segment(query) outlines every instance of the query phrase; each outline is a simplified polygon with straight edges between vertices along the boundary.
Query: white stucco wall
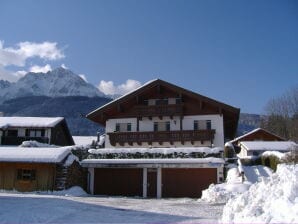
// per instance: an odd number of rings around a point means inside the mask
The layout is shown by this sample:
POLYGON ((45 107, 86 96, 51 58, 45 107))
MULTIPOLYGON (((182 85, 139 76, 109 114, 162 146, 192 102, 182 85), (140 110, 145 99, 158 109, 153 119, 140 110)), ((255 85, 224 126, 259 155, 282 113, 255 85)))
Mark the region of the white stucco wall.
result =
MULTIPOLYGON (((213 145, 216 146, 224 147, 224 140, 223 121, 223 117, 219 115, 197 115, 195 116, 184 116, 182 122, 183 130, 193 130, 193 126, 194 120, 211 120, 211 129, 215 129, 216 132, 214 138, 213 145)), ((165 122, 170 121, 170 130, 174 131, 176 130, 180 130, 180 117, 174 116, 172 120, 170 117, 164 117, 161 119, 158 117, 152 117, 152 119, 146 118, 139 120, 139 131, 143 132, 154 131, 154 122, 165 122)), ((184 145, 179 142, 174 142, 174 146, 169 143, 164 143, 161 146, 159 143, 155 142, 151 145, 144 143, 140 146, 136 144, 130 146, 126 143, 124 147, 175 147, 196 146, 210 146, 212 142, 206 141, 202 144, 199 140, 192 145, 191 142, 185 142, 184 145)), ((137 130, 137 118, 123 118, 119 119, 110 119, 106 121, 106 133, 113 132, 115 131, 116 123, 131 123, 131 131, 133 132, 137 130)), ((107 134, 105 145, 107 147, 115 147, 110 144, 108 135, 107 134)), ((124 146, 120 146, 116 145, 116 147, 122 147, 124 146)))

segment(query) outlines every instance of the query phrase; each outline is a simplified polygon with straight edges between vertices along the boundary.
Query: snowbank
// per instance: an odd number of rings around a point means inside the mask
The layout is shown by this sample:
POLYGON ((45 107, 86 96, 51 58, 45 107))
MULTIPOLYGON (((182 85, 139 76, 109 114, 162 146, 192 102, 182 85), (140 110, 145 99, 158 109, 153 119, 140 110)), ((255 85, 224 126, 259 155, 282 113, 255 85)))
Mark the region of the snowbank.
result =
POLYGON ((214 185, 215 184, 211 184, 208 189, 202 191, 202 196, 200 200, 203 201, 211 203, 225 203, 230 199, 235 197, 240 193, 242 193, 248 190, 251 185, 251 183, 246 181, 247 182, 242 183, 240 174, 237 167, 229 169, 229 170, 227 174, 226 183, 214 185))
POLYGON ((291 165, 279 164, 276 172, 270 178, 264 178, 259 182, 251 186, 248 191, 241 194, 231 200, 228 201, 223 210, 222 222, 225 223, 298 223, 298 165, 291 165))
POLYGON ((44 195, 48 195, 65 196, 72 196, 77 197, 84 196, 88 196, 88 195, 81 187, 77 186, 76 186, 71 187, 71 188, 59 191, 43 191, 25 192, 21 192, 14 190, 1 190, 0 188, 0 193, 8 193, 28 195, 29 194, 44 195))
POLYGON ((201 200, 206 202, 215 203, 226 203, 230 199, 234 198, 240 194, 247 191, 251 185, 257 182, 261 179, 272 175, 272 170, 269 168, 261 165, 257 166, 238 166, 240 165, 230 168, 227 174, 226 183, 214 185, 214 184, 210 185, 208 189, 203 190, 201 200), (242 170, 244 173, 244 181, 242 184, 242 179, 241 174, 242 170))

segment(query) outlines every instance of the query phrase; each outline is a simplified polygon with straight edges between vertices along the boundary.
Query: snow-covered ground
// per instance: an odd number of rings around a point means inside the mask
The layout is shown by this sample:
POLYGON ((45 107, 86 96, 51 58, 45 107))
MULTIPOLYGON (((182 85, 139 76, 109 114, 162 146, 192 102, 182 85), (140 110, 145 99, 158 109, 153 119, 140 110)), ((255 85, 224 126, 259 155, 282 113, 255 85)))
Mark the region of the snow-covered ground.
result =
POLYGON ((199 202, 194 199, 185 198, 177 199, 150 199, 117 197, 96 197, 84 194, 80 189, 70 189, 72 190, 51 194, 43 193, 27 194, 22 194, 14 192, 0 192, 0 223, 217 223, 221 217, 223 208, 223 204, 212 204, 204 202, 199 202))

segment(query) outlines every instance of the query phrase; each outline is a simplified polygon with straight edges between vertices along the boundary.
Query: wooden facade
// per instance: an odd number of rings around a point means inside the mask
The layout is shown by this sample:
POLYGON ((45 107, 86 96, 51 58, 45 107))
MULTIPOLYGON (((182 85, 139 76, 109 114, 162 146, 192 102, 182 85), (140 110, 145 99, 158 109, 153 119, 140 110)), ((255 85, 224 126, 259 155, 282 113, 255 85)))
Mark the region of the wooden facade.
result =
POLYGON ((62 163, 37 163, 15 162, 0 162, 0 189, 9 190, 15 190, 21 192, 44 191, 51 191, 62 190, 67 189, 73 186, 79 186, 86 190, 87 186, 87 171, 80 166, 78 162, 74 161, 74 163, 69 166, 65 167, 62 163))
POLYGON ((11 190, 15 190, 23 192, 34 191, 41 190, 39 191, 55 190, 55 182, 56 168, 56 164, 38 163, 29 163, 9 162, 4 163, 0 163, 0 189, 11 190), (22 170, 34 172, 35 177, 28 177, 23 178, 18 175, 22 170))

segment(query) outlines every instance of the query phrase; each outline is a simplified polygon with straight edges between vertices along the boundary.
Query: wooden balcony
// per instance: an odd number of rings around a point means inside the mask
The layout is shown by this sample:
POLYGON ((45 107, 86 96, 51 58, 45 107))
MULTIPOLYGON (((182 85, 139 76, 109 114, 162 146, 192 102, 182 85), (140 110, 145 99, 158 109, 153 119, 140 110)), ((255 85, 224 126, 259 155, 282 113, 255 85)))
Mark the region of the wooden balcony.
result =
POLYGON ((27 141, 31 140, 33 141, 37 141, 41 143, 47 143, 49 142, 49 138, 45 137, 29 137, 21 136, 23 137, 6 136, 2 136, 1 143, 3 145, 21 145, 23 141, 27 141))
POLYGON ((137 106, 135 108, 136 112, 138 117, 151 117, 156 116, 160 117, 165 116, 171 116, 169 117, 175 116, 179 116, 183 115, 183 104, 170 104, 166 105, 161 105, 137 106))
POLYGON ((169 142, 173 145, 173 142, 181 142, 183 145, 185 141, 189 141, 193 143, 195 141, 210 141, 212 142, 214 138, 215 130, 185 130, 183 131, 169 131, 147 132, 120 132, 108 133, 111 145, 115 146, 117 142, 122 146, 126 143, 131 144, 136 143, 140 145, 144 143, 152 144, 152 142, 159 142, 159 144, 163 144, 165 142, 169 142))

